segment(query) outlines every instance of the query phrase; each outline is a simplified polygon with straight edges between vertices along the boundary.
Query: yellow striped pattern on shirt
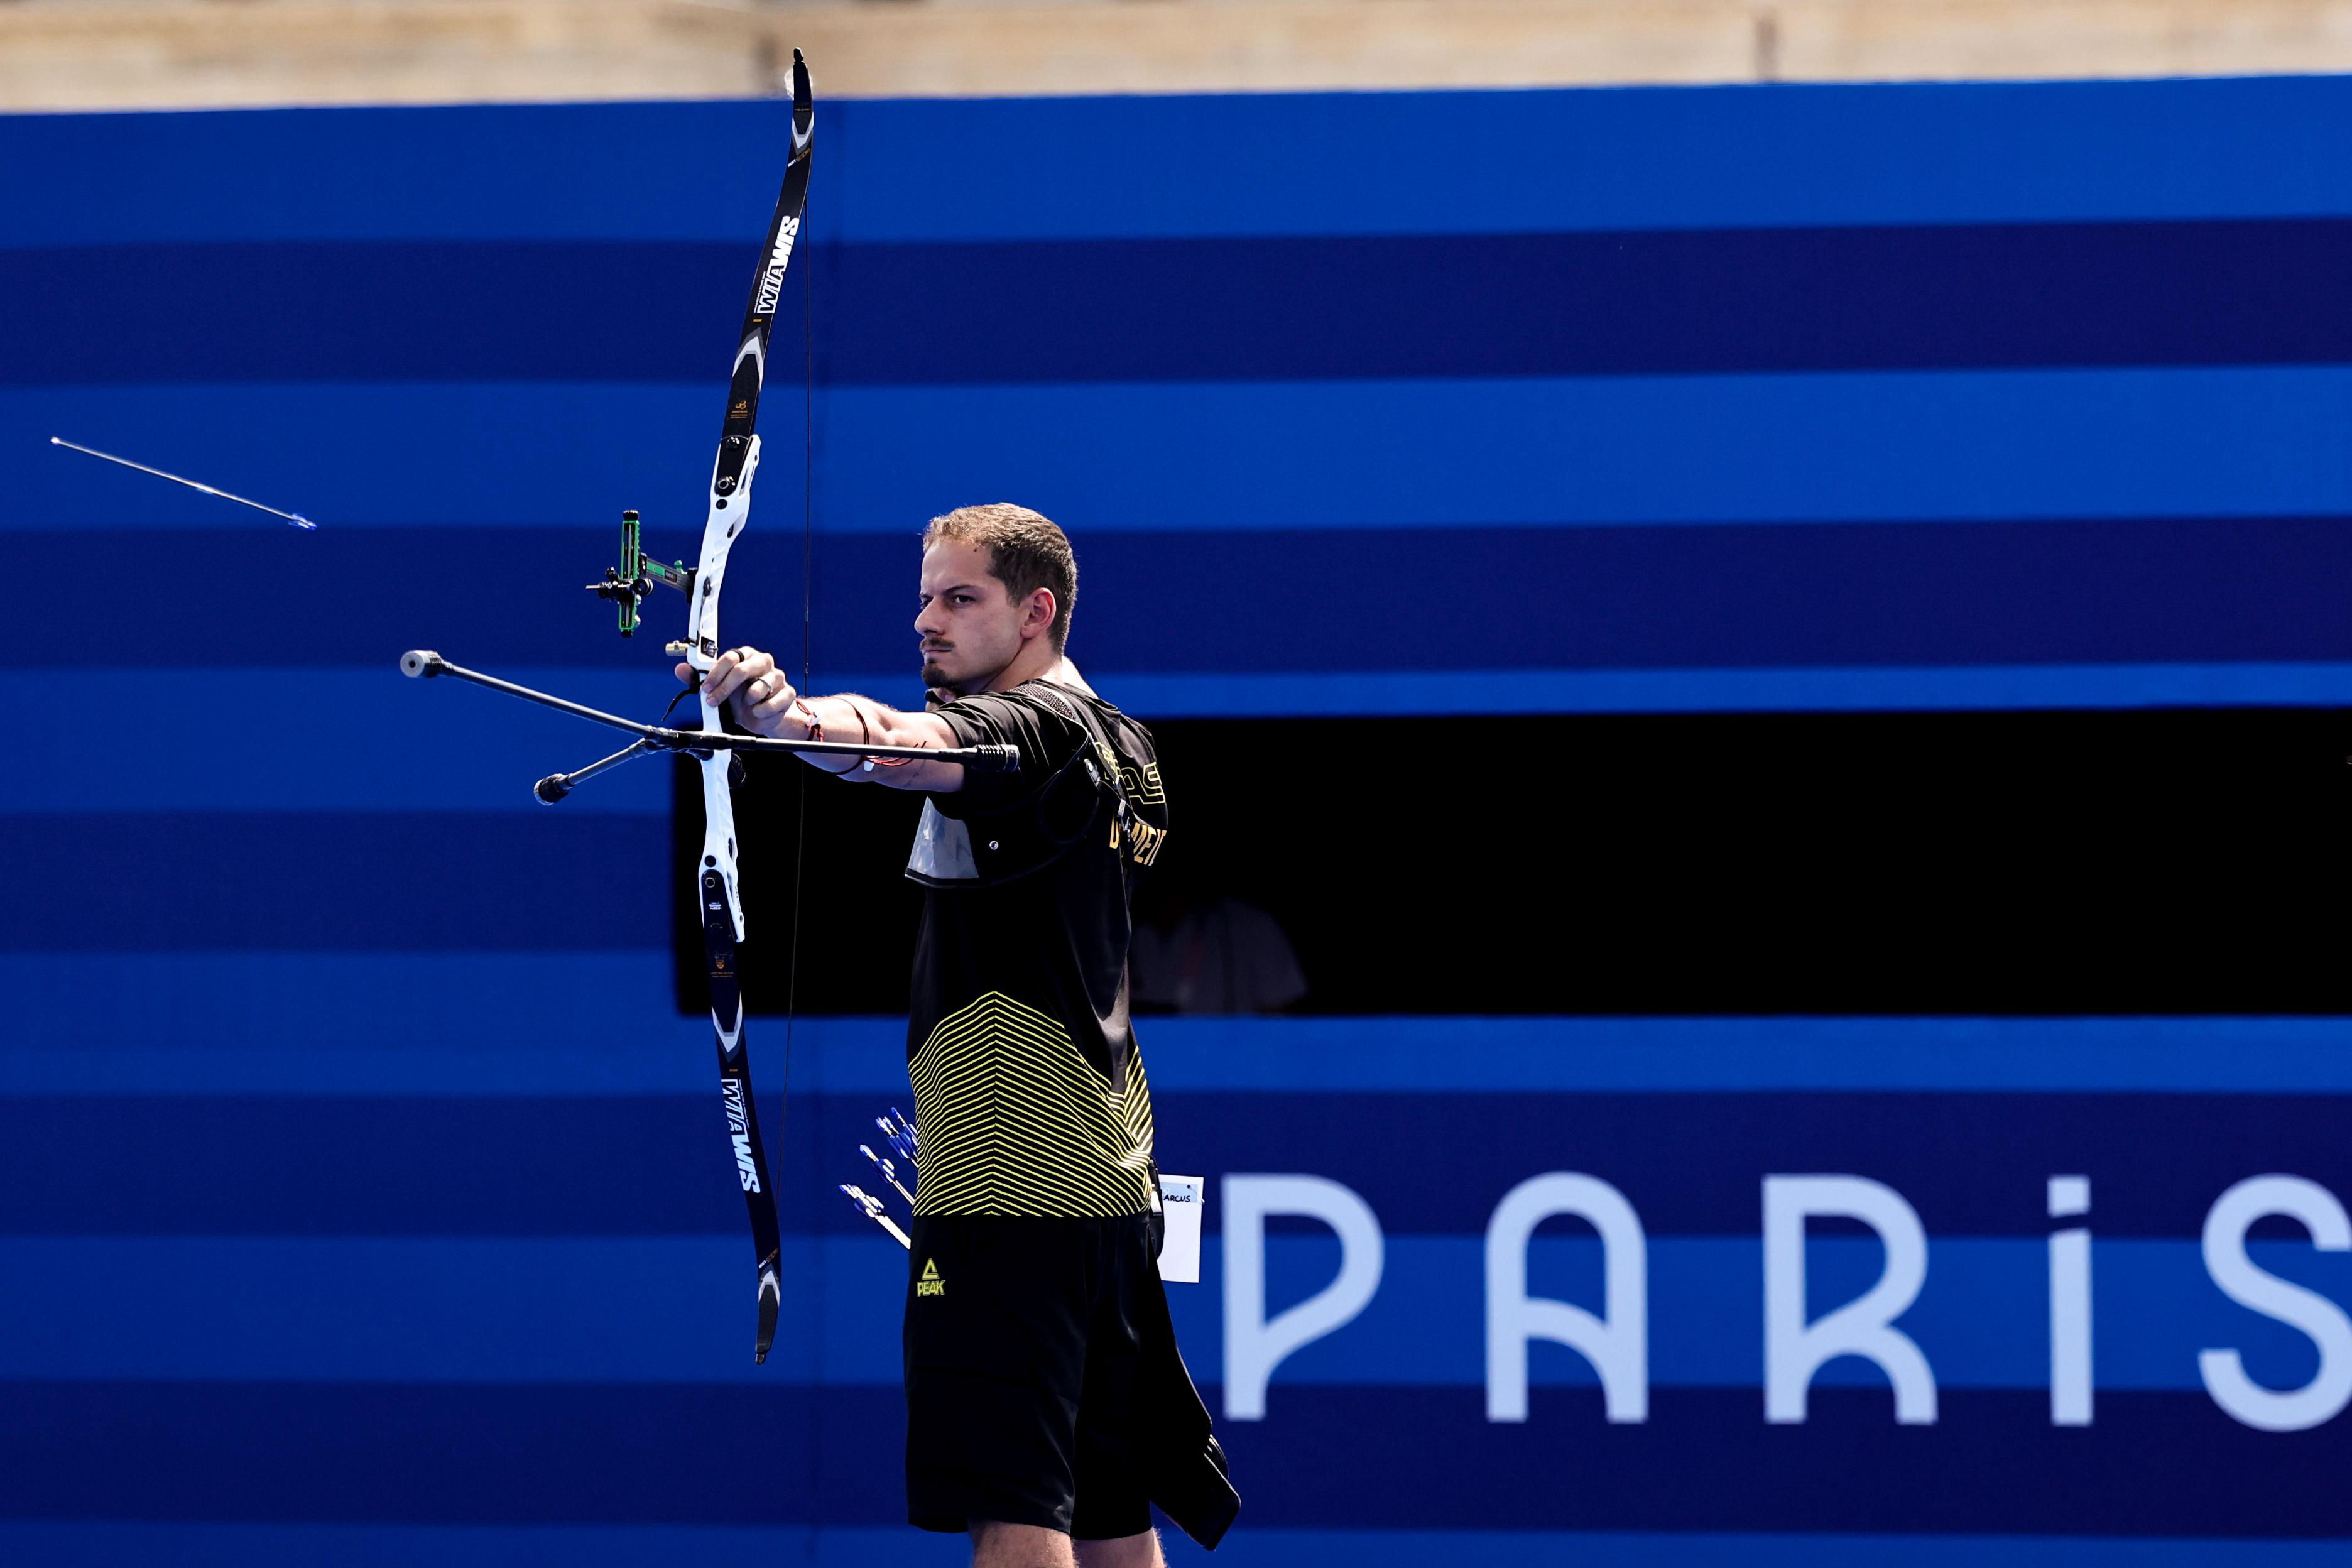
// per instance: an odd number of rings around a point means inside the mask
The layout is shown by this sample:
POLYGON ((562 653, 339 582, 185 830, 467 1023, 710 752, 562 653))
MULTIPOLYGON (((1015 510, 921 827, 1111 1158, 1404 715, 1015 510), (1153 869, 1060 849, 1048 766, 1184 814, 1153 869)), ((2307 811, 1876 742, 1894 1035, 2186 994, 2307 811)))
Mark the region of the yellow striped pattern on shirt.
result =
POLYGON ((925 1215, 1112 1216, 1141 1213, 1150 1207, 1153 1131, 1150 1098, 1139 1053, 1129 1041, 1123 1093, 1118 1093, 1050 1016, 992 991, 939 1022, 910 1065, 922 1147, 915 1213, 925 1215))

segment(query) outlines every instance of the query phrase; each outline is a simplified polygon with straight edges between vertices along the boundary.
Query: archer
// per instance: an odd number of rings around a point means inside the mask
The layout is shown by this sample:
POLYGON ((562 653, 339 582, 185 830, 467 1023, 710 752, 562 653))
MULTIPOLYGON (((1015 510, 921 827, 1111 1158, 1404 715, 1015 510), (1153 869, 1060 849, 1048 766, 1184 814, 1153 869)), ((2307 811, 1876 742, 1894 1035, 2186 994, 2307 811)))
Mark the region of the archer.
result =
POLYGON ((988 743, 1019 747, 1020 773, 986 773, 922 756, 803 755, 835 777, 920 792, 926 802, 906 874, 927 889, 914 958, 908 1055, 922 1141, 904 1327, 909 1522, 929 1531, 971 1532, 975 1568, 1159 1568, 1151 1503, 1212 1546, 1238 1510, 1210 1423, 1178 1352, 1156 1264, 1160 1215, 1150 1095, 1129 1016, 1126 972, 1134 879, 1155 858, 1168 826, 1165 797, 1149 731, 1095 694, 1065 653, 1077 573, 1067 537, 1040 513, 1005 503, 960 509, 932 520, 924 537, 916 629, 930 708, 906 713, 858 695, 797 692, 768 653, 740 647, 716 658, 700 689, 751 732, 777 739, 942 751, 988 743))

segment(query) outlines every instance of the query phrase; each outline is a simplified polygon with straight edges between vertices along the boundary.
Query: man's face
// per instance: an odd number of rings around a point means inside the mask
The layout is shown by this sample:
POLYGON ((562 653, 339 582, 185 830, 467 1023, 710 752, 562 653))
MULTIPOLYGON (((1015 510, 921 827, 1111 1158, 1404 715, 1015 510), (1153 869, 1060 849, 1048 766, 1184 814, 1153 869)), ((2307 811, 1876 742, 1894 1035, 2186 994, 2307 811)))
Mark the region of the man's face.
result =
POLYGON ((923 553, 919 591, 922 608, 914 624, 920 640, 923 680, 927 686, 971 692, 1010 665, 1022 649, 1023 612, 1013 603, 1006 584, 990 573, 991 555, 983 546, 943 538, 931 543, 923 553))

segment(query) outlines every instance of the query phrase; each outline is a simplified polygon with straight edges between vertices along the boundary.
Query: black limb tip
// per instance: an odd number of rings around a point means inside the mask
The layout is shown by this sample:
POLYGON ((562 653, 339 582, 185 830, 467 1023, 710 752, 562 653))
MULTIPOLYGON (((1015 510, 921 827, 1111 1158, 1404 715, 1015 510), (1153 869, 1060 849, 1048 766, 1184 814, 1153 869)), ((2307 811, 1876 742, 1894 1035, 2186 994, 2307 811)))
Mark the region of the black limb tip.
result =
POLYGON ((403 674, 412 679, 435 677, 442 673, 445 662, 437 652, 427 650, 412 650, 402 655, 400 666, 403 674))
POLYGON ((572 791, 573 785, 570 775, 558 773, 541 779, 534 785, 534 795, 543 804, 551 805, 562 802, 572 791))

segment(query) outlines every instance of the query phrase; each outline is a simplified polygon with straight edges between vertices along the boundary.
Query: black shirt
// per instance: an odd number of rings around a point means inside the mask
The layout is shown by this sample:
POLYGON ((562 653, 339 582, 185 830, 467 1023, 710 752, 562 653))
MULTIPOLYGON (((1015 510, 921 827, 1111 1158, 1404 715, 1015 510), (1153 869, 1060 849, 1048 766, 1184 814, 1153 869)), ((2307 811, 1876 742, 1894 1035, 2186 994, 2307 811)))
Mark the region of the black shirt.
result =
POLYGON ((961 791, 929 797, 907 874, 928 888, 915 959, 908 1048, 922 1145, 917 1213, 1115 1216, 1155 1207, 1150 1101, 1128 1008, 1129 901, 1135 874, 1157 854, 1168 824, 1164 795, 1149 732, 1108 703, 1071 687, 1036 679, 1006 691, 961 698, 938 710, 961 744, 1015 744, 1023 760, 1017 774, 968 773, 961 791))

